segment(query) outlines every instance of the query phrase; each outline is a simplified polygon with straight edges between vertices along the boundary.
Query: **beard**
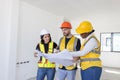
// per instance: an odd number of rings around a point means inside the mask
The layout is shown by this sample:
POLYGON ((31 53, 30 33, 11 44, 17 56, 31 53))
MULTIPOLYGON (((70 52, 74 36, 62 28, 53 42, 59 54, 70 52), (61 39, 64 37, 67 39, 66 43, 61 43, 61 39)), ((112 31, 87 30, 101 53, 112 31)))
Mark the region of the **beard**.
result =
POLYGON ((68 36, 70 33, 63 33, 64 36, 68 36))

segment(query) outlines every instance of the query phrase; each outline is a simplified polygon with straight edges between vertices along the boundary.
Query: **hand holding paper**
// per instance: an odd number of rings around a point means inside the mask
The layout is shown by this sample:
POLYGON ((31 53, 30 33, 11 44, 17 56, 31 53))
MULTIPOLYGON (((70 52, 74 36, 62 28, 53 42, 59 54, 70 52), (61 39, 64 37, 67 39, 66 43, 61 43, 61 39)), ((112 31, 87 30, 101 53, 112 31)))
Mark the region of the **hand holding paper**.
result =
POLYGON ((62 51, 57 53, 56 55, 56 53, 50 54, 41 53, 40 51, 36 51, 37 54, 38 52, 38 56, 43 56, 51 62, 54 62, 58 64, 62 64, 64 66, 69 66, 74 64, 76 62, 73 62, 73 58, 69 51, 65 49, 65 50, 62 51))
POLYGON ((35 56, 40 57, 40 56, 44 56, 42 52, 38 50, 35 50, 35 56))

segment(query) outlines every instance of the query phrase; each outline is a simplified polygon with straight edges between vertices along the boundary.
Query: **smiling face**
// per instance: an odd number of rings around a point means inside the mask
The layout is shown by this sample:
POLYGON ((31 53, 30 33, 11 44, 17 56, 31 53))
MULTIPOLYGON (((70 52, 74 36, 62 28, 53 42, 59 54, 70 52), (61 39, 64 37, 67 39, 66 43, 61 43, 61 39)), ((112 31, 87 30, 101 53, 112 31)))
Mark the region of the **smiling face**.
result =
POLYGON ((44 42, 47 43, 50 41, 50 35, 49 34, 45 34, 43 37, 44 42))

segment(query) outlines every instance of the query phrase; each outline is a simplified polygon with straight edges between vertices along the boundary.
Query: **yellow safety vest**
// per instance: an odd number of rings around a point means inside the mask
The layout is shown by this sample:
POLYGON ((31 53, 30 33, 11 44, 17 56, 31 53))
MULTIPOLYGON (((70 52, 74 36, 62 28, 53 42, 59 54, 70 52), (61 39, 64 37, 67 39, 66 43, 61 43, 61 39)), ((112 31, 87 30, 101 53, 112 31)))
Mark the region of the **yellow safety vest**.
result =
MULTIPOLYGON (((42 56, 42 60, 38 62, 38 67, 49 68, 55 68, 55 64, 50 62, 50 61, 43 57, 42 56)), ((53 42, 49 42, 48 54, 52 54, 54 49, 53 48, 53 42)), ((41 52, 44 53, 45 53, 45 51, 44 44, 40 43, 39 42, 39 47, 41 52)))
POLYGON ((98 47, 89 52, 87 55, 83 56, 80 57, 81 62, 80 65, 82 69, 83 70, 84 70, 91 67, 95 66, 100 67, 102 67, 101 60, 99 59, 100 55, 100 43, 97 38, 93 35, 94 36, 92 36, 86 41, 85 41, 81 47, 81 51, 82 50, 88 41, 92 38, 96 39, 97 41, 98 47))
MULTIPOLYGON (((76 51, 77 40, 78 40, 76 37, 72 36, 72 37, 69 41, 66 47, 67 50, 72 51, 76 51)), ((64 50, 65 48, 65 37, 63 37, 60 39, 59 48, 60 46, 60 51, 64 50)), ((65 69, 70 70, 71 70, 75 69, 77 65, 75 65, 77 64, 65 67, 65 69)), ((59 65, 59 68, 63 68, 63 65, 59 65)))

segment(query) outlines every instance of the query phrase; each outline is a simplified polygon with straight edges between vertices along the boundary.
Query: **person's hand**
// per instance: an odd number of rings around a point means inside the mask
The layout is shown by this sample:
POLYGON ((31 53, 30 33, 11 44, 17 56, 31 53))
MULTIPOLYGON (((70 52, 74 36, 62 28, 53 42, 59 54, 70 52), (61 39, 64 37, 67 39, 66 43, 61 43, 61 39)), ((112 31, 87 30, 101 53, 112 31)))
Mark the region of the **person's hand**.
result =
POLYGON ((55 49, 54 48, 54 53, 56 53, 61 52, 59 50, 55 49))
POLYGON ((80 58, 78 57, 73 57, 73 62, 77 62, 80 58))
POLYGON ((38 57, 38 53, 35 52, 34 55, 34 57, 38 57))
POLYGON ((37 50, 35 50, 34 55, 34 57, 37 57, 42 56, 42 52, 41 52, 37 50))

